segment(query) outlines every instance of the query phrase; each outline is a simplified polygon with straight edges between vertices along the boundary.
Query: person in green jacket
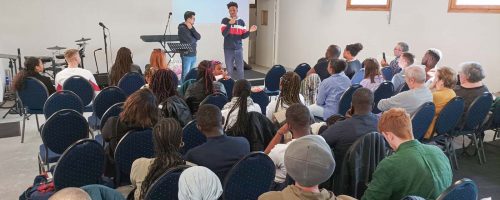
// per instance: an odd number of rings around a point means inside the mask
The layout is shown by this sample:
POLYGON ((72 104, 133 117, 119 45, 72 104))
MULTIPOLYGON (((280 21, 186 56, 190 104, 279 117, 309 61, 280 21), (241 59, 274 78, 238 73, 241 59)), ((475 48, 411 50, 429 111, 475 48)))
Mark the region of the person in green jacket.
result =
POLYGON ((442 151, 438 147, 430 145, 422 144, 413 137, 411 120, 409 115, 403 108, 393 108, 383 113, 379 121, 379 130, 383 135, 395 153, 381 161, 374 172, 372 180, 369 184, 367 189, 362 197, 362 200, 368 199, 373 200, 381 199, 386 200, 392 199, 397 200, 409 195, 418 196, 427 199, 435 199, 448 187, 452 184, 452 172, 449 160, 442 151))

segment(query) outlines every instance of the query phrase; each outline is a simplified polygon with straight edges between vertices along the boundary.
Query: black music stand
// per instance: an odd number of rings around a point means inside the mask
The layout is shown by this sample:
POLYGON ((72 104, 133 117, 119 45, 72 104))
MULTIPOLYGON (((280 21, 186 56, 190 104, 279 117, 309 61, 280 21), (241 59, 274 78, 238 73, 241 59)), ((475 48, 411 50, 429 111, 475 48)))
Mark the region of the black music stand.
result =
MULTIPOLYGON (((177 52, 178 53, 190 52, 194 51, 192 43, 181 43, 171 42, 167 42, 168 47, 172 50, 170 51, 173 52, 173 55, 169 57, 173 58, 177 52)), ((171 61, 171 58, 168 63, 169 65, 171 61)))

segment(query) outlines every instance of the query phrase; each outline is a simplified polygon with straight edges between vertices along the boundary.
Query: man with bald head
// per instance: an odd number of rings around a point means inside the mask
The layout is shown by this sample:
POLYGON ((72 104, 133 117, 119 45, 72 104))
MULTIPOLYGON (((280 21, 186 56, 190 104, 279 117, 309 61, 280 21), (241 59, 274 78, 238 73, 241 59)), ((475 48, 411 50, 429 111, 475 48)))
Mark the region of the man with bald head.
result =
POLYGON ((49 200, 91 200, 91 198, 88 194, 88 193, 83 190, 79 188, 71 187, 67 187, 69 188, 65 188, 57 192, 50 197, 49 200))
POLYGON ((426 72, 422 66, 411 66, 406 68, 404 73, 405 77, 405 81, 408 86, 410 90, 400 93, 394 96, 387 99, 380 100, 377 106, 380 111, 386 111, 392 108, 402 108, 406 110, 412 116, 419 106, 420 106, 426 102, 432 102, 433 98, 432 94, 429 88, 425 87, 426 76, 426 72))

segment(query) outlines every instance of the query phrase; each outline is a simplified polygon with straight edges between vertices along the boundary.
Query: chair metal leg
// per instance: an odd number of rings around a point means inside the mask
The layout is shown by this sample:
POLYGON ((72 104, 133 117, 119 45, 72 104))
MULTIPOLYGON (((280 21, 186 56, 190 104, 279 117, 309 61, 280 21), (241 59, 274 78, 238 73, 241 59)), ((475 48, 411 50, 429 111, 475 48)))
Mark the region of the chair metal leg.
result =
POLYGON ((447 147, 449 152, 450 152, 450 162, 452 162, 451 160, 453 160, 452 168, 454 167, 456 170, 460 170, 459 169, 458 161, 455 149, 453 145, 453 137, 451 137, 446 140, 446 147, 447 147))
POLYGON ((500 129, 496 128, 494 129, 495 133, 493 139, 494 142, 496 140, 498 136, 499 130, 500 129))
POLYGON ((480 132, 483 134, 479 139, 479 143, 481 152, 482 152, 483 163, 486 163, 485 149, 484 146, 484 132, 480 132))
POLYGON ((481 165, 483 164, 483 162, 480 150, 478 139, 475 132, 472 134, 473 138, 474 142, 473 140, 476 149, 476 153, 478 157, 478 160, 481 165))
POLYGON ((23 115, 23 124, 21 139, 21 143, 25 142, 24 141, 25 130, 26 122, 27 117, 25 113, 23 115))
POLYGON ((39 133, 40 132, 40 128, 39 123, 38 116, 36 113, 35 116, 37 125, 37 129, 39 133))

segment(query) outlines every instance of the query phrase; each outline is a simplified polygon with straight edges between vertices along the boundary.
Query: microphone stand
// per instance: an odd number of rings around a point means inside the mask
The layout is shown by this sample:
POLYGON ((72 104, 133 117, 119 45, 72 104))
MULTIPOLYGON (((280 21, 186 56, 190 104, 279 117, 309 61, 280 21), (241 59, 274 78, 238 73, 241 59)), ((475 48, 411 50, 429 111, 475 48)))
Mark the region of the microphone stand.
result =
MULTIPOLYGON (((103 30, 103 35, 104 41, 105 53, 106 61, 107 73, 109 73, 109 69, 108 56, 107 38, 107 36, 105 30, 107 28, 103 27, 102 26, 103 30)), ((95 51, 94 54, 95 56, 95 51)), ((97 73, 99 73, 98 71, 97 73)))
POLYGON ((96 49, 98 50, 94 50, 94 57, 97 71, 97 74, 99 74, 99 70, 97 61, 96 56, 96 52, 100 50, 101 49, 96 49))
POLYGON ((168 57, 172 57, 168 51, 166 49, 166 44, 167 40, 166 39, 166 35, 170 20, 172 14, 170 11, 168 18, 166 26, 164 32, 162 39, 163 41, 162 45, 164 49, 165 53, 166 53, 170 56, 168 57))

